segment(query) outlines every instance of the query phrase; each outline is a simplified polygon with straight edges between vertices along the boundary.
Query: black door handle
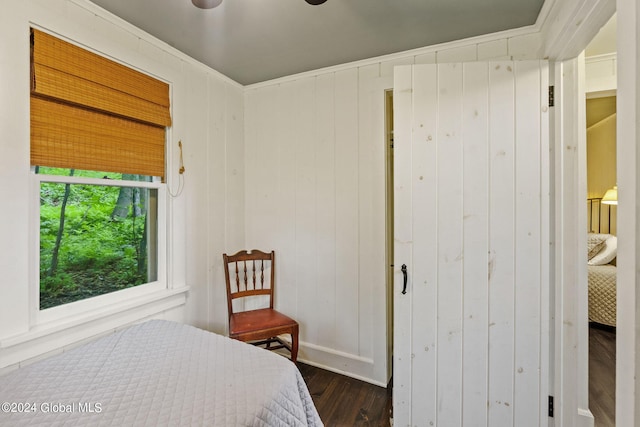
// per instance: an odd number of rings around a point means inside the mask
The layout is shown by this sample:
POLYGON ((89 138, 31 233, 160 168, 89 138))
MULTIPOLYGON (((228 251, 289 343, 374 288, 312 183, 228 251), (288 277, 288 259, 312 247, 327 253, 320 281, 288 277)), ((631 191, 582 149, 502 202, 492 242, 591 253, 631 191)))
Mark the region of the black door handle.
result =
POLYGON ((401 268, 401 270, 403 274, 403 280, 404 278, 402 294, 406 294, 406 291, 408 279, 407 267, 406 264, 403 264, 401 268))

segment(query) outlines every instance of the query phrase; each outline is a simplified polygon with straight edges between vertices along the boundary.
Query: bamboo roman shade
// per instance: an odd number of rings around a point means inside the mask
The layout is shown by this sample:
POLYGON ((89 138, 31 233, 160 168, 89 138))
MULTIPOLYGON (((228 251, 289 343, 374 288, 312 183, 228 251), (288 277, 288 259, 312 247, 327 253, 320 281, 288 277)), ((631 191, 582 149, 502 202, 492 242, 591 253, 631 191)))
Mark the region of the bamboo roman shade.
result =
POLYGON ((164 177, 165 127, 171 125, 169 93, 169 86, 161 81, 40 31, 32 29, 31 123, 31 165, 116 172, 164 177))

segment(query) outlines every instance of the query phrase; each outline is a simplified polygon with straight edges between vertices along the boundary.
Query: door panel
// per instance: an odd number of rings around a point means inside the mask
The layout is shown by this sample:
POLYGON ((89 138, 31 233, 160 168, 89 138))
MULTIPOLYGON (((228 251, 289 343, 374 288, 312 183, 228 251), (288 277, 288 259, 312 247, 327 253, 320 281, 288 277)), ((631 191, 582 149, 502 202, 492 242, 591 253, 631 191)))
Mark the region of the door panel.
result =
POLYGON ((546 424, 543 408, 548 392, 548 360, 541 356, 548 347, 548 299, 548 280, 541 280, 548 264, 548 137, 546 97, 548 69, 545 61, 504 62, 398 66, 394 74, 395 236, 394 338, 394 421, 397 425, 488 426, 533 426, 546 424), (408 265, 408 292, 402 295, 402 264, 408 265))

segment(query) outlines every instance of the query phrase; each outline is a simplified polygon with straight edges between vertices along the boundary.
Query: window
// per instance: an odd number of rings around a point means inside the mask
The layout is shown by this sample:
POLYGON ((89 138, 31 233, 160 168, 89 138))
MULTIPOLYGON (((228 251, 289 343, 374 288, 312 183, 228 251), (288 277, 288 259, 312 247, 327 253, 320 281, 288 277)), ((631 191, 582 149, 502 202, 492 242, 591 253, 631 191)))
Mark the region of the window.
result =
POLYGON ((156 281, 158 277, 157 253, 158 205, 158 183, 149 182, 149 177, 51 168, 37 168, 39 185, 40 215, 39 249, 40 265, 39 307, 44 309, 156 281), (106 184, 96 184, 99 180, 106 184))
POLYGON ((63 306, 90 298, 133 288, 157 287, 163 283, 164 213, 166 208, 164 176, 165 132, 170 123, 169 106, 169 85, 156 79, 33 28, 31 35, 31 165, 35 182, 34 196, 38 201, 38 305, 40 310, 63 306))

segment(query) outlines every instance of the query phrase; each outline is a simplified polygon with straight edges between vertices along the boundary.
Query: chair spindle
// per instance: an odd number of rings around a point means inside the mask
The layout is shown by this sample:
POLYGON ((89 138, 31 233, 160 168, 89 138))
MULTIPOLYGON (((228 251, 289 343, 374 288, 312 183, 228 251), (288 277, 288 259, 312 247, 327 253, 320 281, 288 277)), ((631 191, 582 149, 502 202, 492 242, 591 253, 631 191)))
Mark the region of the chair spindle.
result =
POLYGON ((261 288, 264 289, 264 260, 261 260, 261 288))
POLYGON ((253 288, 254 290, 257 289, 256 286, 256 269, 255 260, 253 260, 252 271, 253 288))
POLYGON ((235 271, 237 291, 240 291, 240 284, 239 273, 238 264, 236 261, 235 266, 235 271))
POLYGON ((244 279, 245 291, 248 290, 248 282, 247 269, 246 260, 243 262, 244 266, 244 279))

